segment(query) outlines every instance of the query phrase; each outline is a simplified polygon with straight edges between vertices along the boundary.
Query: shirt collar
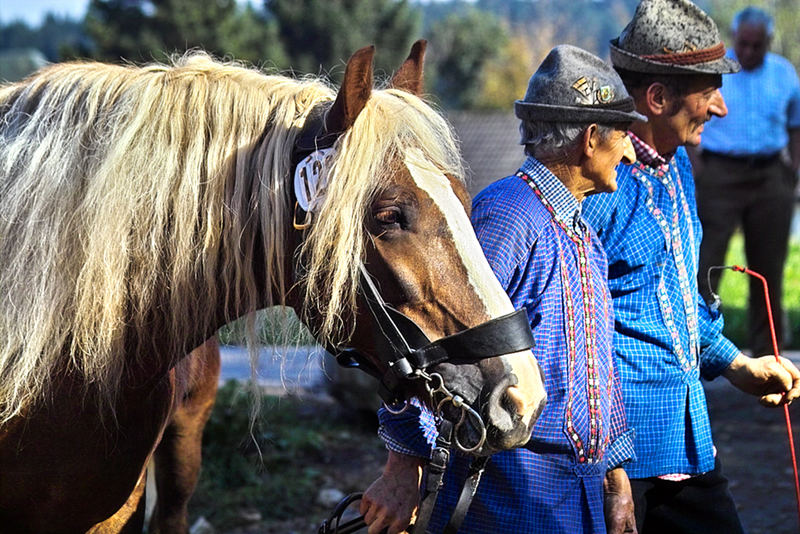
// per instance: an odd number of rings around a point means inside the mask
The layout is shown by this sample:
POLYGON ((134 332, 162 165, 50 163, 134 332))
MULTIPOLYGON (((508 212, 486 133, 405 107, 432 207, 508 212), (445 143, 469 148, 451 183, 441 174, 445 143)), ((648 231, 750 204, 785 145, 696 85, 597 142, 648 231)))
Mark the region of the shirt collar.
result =
POLYGON ((660 169, 668 165, 673 154, 662 156, 652 147, 637 136, 632 132, 628 130, 628 135, 633 145, 637 158, 637 160, 648 166, 656 169, 660 169))
POLYGON ((559 179, 537 159, 529 156, 522 165, 521 170, 532 179, 544 197, 552 206, 556 217, 561 221, 576 230, 581 230, 583 226, 581 220, 581 204, 559 179))

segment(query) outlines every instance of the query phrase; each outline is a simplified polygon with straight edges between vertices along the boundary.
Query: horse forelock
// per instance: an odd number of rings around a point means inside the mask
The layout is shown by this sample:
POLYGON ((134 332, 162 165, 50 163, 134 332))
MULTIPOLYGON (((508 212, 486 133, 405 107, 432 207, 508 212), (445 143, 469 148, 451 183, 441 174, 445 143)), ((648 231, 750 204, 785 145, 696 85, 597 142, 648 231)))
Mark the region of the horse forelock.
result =
POLYGON ((214 303, 221 301, 240 314, 262 305, 255 287, 286 288, 282 257, 288 221, 286 179, 293 140, 314 105, 334 97, 328 85, 318 80, 294 80, 215 61, 200 52, 178 58, 173 66, 124 67, 90 63, 52 65, 25 81, 0 88, 0 291, 3 307, 0 330, 0 421, 9 419, 48 391, 50 373, 68 351, 73 367, 110 402, 123 375, 125 336, 132 333, 144 343, 158 314, 163 314, 165 338, 174 341, 161 352, 175 356, 189 350, 187 328, 203 331, 217 319, 214 303), (259 246, 265 249, 267 282, 255 280, 254 249, 259 246))
POLYGON ((416 148, 436 167, 445 173, 463 180, 464 170, 457 143, 450 126, 437 111, 419 98, 401 90, 385 89, 375 91, 352 127, 340 138, 335 147, 335 157, 329 172, 325 201, 303 245, 303 255, 307 263, 303 282, 305 290, 305 312, 319 314, 317 338, 335 343, 347 342, 354 326, 347 321, 355 315, 359 264, 365 256, 365 248, 369 239, 364 219, 374 198, 382 188, 390 186, 391 177, 403 163, 403 153, 416 148))

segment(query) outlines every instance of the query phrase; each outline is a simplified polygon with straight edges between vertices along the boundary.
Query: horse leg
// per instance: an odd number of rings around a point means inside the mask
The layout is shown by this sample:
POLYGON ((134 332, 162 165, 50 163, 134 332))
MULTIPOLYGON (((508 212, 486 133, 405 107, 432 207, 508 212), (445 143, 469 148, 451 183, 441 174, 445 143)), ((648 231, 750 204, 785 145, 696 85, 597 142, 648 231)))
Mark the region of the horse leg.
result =
POLYGON ((198 480, 201 464, 201 450, 203 429, 211 413, 217 392, 220 370, 220 358, 217 340, 213 338, 192 352, 185 361, 190 367, 190 380, 187 391, 178 401, 171 419, 155 452, 155 474, 157 493, 156 503, 149 527, 150 534, 175 534, 188 532, 187 506, 198 480))

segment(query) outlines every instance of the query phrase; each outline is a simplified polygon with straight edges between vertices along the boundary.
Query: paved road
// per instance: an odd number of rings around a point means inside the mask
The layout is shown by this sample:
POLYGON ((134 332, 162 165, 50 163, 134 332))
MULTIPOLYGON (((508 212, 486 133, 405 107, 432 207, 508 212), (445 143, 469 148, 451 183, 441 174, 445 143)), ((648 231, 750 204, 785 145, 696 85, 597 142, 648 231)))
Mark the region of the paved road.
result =
MULTIPOLYGON (((335 364, 332 359, 320 346, 299 346, 279 347, 260 348, 257 378, 260 384, 269 387, 284 387, 290 390, 298 388, 313 389, 323 387, 328 380, 330 366, 335 364)), ((245 347, 224 345, 220 349, 222 364, 220 380, 222 384, 230 379, 245 380, 251 377, 249 353, 245 347)))

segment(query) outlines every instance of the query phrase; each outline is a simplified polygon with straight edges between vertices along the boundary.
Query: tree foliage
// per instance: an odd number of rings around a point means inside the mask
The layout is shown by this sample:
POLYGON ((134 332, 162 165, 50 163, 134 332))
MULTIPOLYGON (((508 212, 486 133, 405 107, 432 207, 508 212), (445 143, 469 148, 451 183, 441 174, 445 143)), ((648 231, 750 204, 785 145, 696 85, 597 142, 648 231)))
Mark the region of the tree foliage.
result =
POLYGON ((0 50, 19 49, 38 49, 49 62, 58 61, 62 56, 62 50, 66 47, 77 48, 86 46, 87 38, 83 33, 81 23, 70 19, 47 13, 40 27, 32 28, 23 21, 14 21, 4 26, 0 26, 0 50))
POLYGON ((238 6, 235 0, 92 0, 86 18, 86 29, 94 44, 93 57, 109 61, 148 61, 193 48, 200 48, 220 57, 227 56, 256 63, 269 62, 280 67, 285 67, 286 57, 277 36, 275 23, 249 6, 238 6))
POLYGON ((484 68, 499 57, 499 50, 503 48, 510 39, 508 30, 499 18, 477 9, 470 9, 463 13, 452 14, 432 26, 429 31, 430 51, 429 88, 440 98, 445 107, 458 109, 473 108, 477 106, 481 98, 481 90, 484 68))
MULTIPOLYGON (((293 69, 305 73, 317 73, 342 64, 356 50, 371 43, 376 46, 376 68, 388 73, 397 68, 405 58, 412 43, 419 34, 421 23, 421 13, 405 0, 264 0, 266 12, 274 17, 293 69)), ((330 72, 332 78, 337 79, 343 74, 343 69, 330 72)))

